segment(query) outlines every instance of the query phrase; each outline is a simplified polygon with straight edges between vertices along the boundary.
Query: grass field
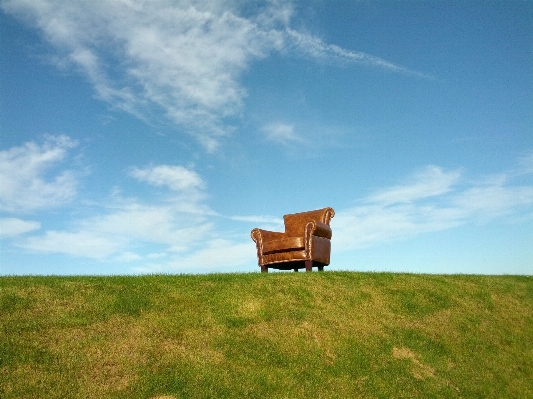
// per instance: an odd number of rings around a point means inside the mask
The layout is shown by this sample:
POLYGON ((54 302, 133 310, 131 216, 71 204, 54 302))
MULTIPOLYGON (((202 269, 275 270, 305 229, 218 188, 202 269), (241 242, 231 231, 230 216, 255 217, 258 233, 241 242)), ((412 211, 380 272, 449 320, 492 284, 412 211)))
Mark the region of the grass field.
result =
POLYGON ((185 276, 87 277, 0 277, 0 398, 447 398, 533 398, 533 277, 503 276, 447 276, 371 273, 325 272, 319 273, 220 274, 185 276))

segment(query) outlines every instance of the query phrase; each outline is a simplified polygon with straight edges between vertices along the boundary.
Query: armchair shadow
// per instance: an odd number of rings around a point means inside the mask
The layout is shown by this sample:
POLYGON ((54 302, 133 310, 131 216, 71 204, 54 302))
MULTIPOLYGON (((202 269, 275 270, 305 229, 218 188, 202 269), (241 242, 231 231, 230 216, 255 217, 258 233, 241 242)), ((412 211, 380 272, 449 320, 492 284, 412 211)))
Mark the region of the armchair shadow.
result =
POLYGON ((329 225, 331 219, 335 214, 333 209, 329 207, 317 210, 284 215, 285 232, 274 232, 256 228, 251 231, 251 238, 255 241, 257 249, 258 263, 261 268, 261 272, 268 272, 268 268, 298 271, 301 267, 310 272, 315 265, 320 271, 330 263, 331 243, 332 231, 329 225))

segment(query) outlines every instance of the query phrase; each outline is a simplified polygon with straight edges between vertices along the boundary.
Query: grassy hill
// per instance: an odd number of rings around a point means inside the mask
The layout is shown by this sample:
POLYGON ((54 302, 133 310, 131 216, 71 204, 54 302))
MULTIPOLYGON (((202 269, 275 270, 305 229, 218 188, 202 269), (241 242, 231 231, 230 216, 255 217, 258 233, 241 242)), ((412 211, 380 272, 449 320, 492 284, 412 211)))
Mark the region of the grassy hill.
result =
POLYGON ((510 276, 451 276, 334 272, 313 273, 225 274, 186 276, 96 277, 0 277, 0 398, 414 398, 533 398, 533 278, 510 276))

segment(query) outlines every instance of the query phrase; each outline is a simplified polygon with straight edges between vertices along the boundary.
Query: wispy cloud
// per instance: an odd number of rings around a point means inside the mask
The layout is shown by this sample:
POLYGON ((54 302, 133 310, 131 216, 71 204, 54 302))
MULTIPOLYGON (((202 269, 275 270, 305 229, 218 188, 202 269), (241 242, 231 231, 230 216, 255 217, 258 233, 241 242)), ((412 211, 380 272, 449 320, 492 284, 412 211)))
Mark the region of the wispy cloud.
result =
POLYGON ((130 170, 129 175, 142 182, 158 187, 166 187, 170 189, 173 194, 167 198, 167 202, 172 203, 175 210, 181 212, 190 213, 194 213, 202 215, 215 215, 215 212, 204 204, 206 196, 205 191, 206 185, 200 175, 193 170, 179 165, 156 165, 145 168, 141 168, 135 167, 130 170))
POLYGON ((533 202, 533 186, 524 185, 518 186, 509 185, 508 179, 504 174, 484 182, 478 183, 478 185, 468 188, 452 197, 451 203, 458 208, 464 210, 466 214, 474 216, 483 219, 490 219, 511 213, 517 208, 529 205, 533 202))
POLYGON ((100 260, 104 260, 119 250, 121 246, 120 238, 116 237, 111 238, 110 236, 102 234, 96 234, 90 231, 55 231, 46 231, 44 235, 28 237, 26 240, 20 242, 18 246, 29 251, 48 254, 53 253, 57 253, 69 255, 77 257, 85 257, 100 260))
POLYGON ((166 204, 145 205, 133 199, 129 199, 106 210, 102 210, 102 214, 79 220, 71 220, 71 228, 61 231, 49 230, 39 235, 34 235, 17 241, 15 245, 30 251, 48 253, 59 253, 102 260, 109 260, 117 258, 123 259, 127 253, 129 259, 143 259, 154 251, 146 248, 155 246, 160 249, 159 253, 178 253, 191 250, 200 242, 210 236, 213 224, 204 217, 195 213, 184 212, 179 203, 166 204))
POLYGON ((0 152, 0 182, 2 188, 0 192, 0 210, 14 212, 27 212, 62 205, 69 202, 75 197, 77 181, 73 172, 69 170, 53 173, 54 169, 66 158, 68 150, 76 146, 76 142, 65 136, 48 137, 46 141, 40 145, 34 142, 29 142, 22 146, 0 152))
POLYGON ((286 32, 288 39, 288 45, 292 46, 294 50, 301 52, 313 58, 332 63, 339 64, 363 64, 387 70, 391 72, 415 76, 427 79, 433 79, 432 76, 392 63, 381 58, 364 53, 348 50, 333 44, 324 43, 320 38, 288 28, 286 32))
POLYGON ((517 173, 521 175, 526 174, 533 174, 533 151, 529 151, 524 155, 520 158, 519 163, 520 163, 519 168, 517 173))
POLYGON ((14 237, 19 235, 40 229, 41 225, 39 222, 33 221, 27 221, 16 218, 0 218, 0 238, 14 237))
POLYGON ((408 203, 422 199, 441 195, 450 191, 460 178, 460 171, 445 172, 439 167, 432 165, 426 167, 422 170, 411 177, 407 183, 401 184, 378 192, 367 199, 368 202, 386 205, 397 203, 408 203))
POLYGON ((250 239, 244 242, 234 241, 222 238, 218 238, 207 242, 205 246, 193 252, 180 256, 179 255, 168 261, 143 265, 134 268, 134 272, 143 273, 170 272, 205 272, 228 269, 234 270, 240 266, 253 262, 255 251, 255 245, 250 239))
POLYGON ((114 106, 144 119, 160 111, 179 128, 196 137, 209 152, 215 151, 223 137, 233 130, 232 121, 241 114, 247 90, 240 84, 240 77, 253 61, 266 57, 274 51, 280 51, 286 54, 299 54, 333 63, 362 63, 399 73, 424 76, 419 73, 367 54, 351 51, 326 43, 314 36, 294 30, 289 26, 294 12, 290 0, 282 0, 258 2, 255 13, 243 16, 238 2, 227 0, 214 0, 210 2, 157 0, 102 1, 82 0, 67 2, 60 0, 1 0, 2 10, 20 16, 31 25, 37 27, 57 50, 56 58, 63 67, 70 65, 75 66, 90 80, 98 97, 114 106))
POLYGON ((337 212, 335 219, 335 234, 336 248, 341 251, 353 250, 395 240, 407 239, 420 234, 445 230, 469 223, 487 223, 496 218, 504 216, 518 215, 522 212, 530 213, 533 202, 533 185, 514 185, 508 180, 511 173, 503 173, 495 177, 489 177, 477 182, 468 182, 460 171, 447 171, 435 166, 428 166, 420 172, 416 173, 405 183, 382 190, 364 199, 362 205, 337 212))
POLYGON ((130 175, 140 180, 156 186, 168 186, 171 190, 178 191, 188 191, 202 189, 206 186, 201 177, 194 171, 178 165, 159 165, 146 168, 140 168, 136 167, 131 170, 130 175))
POLYGON ((281 123, 272 123, 264 126, 261 130, 265 133, 268 140, 284 145, 301 144, 306 141, 295 132, 294 125, 281 123))

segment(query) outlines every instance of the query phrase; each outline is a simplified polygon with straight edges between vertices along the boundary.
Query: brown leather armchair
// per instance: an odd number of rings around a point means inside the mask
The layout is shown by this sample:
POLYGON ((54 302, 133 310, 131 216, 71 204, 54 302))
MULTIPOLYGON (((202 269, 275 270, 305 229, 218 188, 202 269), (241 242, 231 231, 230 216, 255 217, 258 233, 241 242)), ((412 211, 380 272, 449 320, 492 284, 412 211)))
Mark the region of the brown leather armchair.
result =
POLYGON ((256 228, 251 231, 251 237, 255 241, 257 248, 258 263, 261 268, 261 272, 268 272, 268 268, 299 271, 297 270, 305 267, 306 271, 311 271, 313 266, 317 266, 319 271, 322 271, 324 266, 329 265, 330 261, 332 231, 329 225, 330 220, 334 217, 335 211, 330 207, 317 210, 299 213, 284 215, 285 233, 273 232, 256 228))

